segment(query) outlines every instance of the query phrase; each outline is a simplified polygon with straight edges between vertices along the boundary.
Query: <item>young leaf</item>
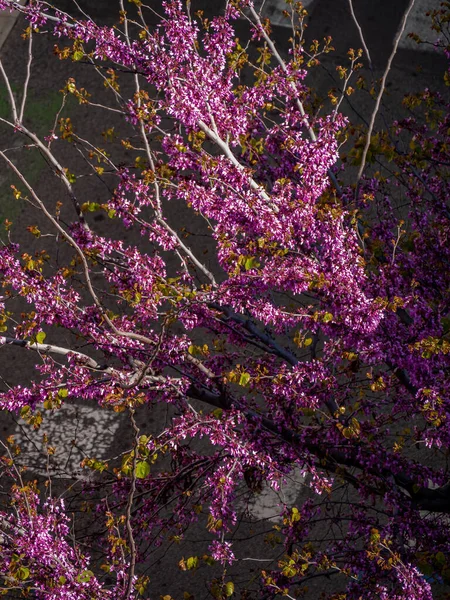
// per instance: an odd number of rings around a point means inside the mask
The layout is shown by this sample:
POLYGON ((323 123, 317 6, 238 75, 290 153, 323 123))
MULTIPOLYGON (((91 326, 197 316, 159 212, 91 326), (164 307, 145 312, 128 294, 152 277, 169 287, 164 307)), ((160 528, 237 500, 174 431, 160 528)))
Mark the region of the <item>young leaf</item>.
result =
POLYGON ((228 581, 224 586, 224 591, 225 595, 227 598, 232 596, 234 592, 234 584, 232 581, 228 581))
POLYGON ((46 337, 46 333, 41 331, 36 335, 36 339, 37 343, 38 343, 42 344, 44 341, 46 337))
POLYGON ((139 479, 143 479, 147 477, 150 473, 150 466, 148 462, 146 461, 141 461, 136 464, 136 477, 139 479))
POLYGON ((245 387, 249 382, 251 378, 250 374, 245 372, 240 375, 239 384, 240 386, 245 387))

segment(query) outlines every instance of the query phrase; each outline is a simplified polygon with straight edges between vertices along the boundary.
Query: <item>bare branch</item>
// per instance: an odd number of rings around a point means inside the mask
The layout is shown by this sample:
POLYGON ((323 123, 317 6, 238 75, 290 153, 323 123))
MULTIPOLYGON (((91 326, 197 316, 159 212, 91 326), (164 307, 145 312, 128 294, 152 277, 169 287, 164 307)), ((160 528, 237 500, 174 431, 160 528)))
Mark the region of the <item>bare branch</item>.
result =
POLYGON ((72 186, 66 174, 66 170, 64 168, 58 161, 48 147, 47 148, 38 137, 21 123, 20 123, 17 128, 33 141, 39 149, 55 168, 58 175, 64 184, 74 205, 78 218, 83 227, 89 230, 89 227, 82 212, 81 208, 72 186))
POLYGON ((85 366, 95 370, 99 370, 108 373, 113 371, 112 369, 98 363, 94 359, 83 353, 72 349, 59 346, 28 341, 9 337, 1 336, 0 339, 0 345, 13 345, 33 350, 41 354, 54 354, 66 357, 67 356, 77 356, 85 366))
POLYGON ((26 78, 24 84, 22 101, 19 116, 19 121, 22 122, 23 120, 24 112, 27 99, 28 87, 30 79, 31 73, 31 66, 33 58, 32 50, 32 46, 33 38, 32 28, 30 26, 29 33, 28 60, 27 65, 27 71, 26 78))
POLYGON ((14 122, 14 126, 16 126, 18 122, 18 115, 17 106, 12 90, 9 79, 4 69, 3 64, 0 58, 0 71, 4 79, 7 90, 13 116, 14 122))
MULTIPOLYGON (((208 126, 205 122, 200 120, 198 124, 200 128, 208 137, 212 141, 221 149, 224 154, 230 161, 241 173, 245 173, 245 168, 236 158, 232 152, 227 142, 225 141, 208 126)), ((251 188, 257 192, 265 200, 275 213, 279 212, 278 207, 272 203, 270 197, 261 185, 260 185, 248 174, 248 180, 251 188)))
POLYGON ((358 30, 360 37, 362 45, 367 56, 370 69, 372 70, 373 66, 372 67, 372 62, 368 48, 365 41, 362 29, 357 19, 356 15, 354 11, 353 4, 352 0, 348 0, 349 4, 350 11, 354 22, 358 30))
POLYGON ((365 146, 362 155, 360 168, 357 175, 356 182, 356 197, 359 189, 359 182, 362 176, 364 170, 376 117, 380 106, 382 97, 384 93, 386 81, 394 58, 397 52, 398 46, 405 29, 408 17, 414 5, 415 0, 411 0, 403 16, 400 27, 397 33, 394 41, 394 45, 381 81, 380 89, 375 103, 375 107, 372 113, 367 134, 365 146))
POLYGON ((139 429, 134 418, 134 410, 130 408, 130 418, 135 435, 134 452, 132 466, 131 485, 126 510, 126 525, 128 541, 130 552, 130 562, 128 572, 127 586, 123 598, 127 600, 129 599, 132 591, 137 555, 137 549, 131 522, 131 516, 135 493, 136 493, 136 482, 137 476, 136 472, 138 448, 139 444, 139 429))

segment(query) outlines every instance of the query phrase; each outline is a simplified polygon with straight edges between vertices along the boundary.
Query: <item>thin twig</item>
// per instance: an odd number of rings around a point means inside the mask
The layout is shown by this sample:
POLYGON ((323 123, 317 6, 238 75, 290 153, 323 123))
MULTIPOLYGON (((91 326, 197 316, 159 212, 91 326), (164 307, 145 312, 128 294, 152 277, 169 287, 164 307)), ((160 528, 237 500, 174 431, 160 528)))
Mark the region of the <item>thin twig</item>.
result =
POLYGON ((354 22, 358 30, 363 48, 367 56, 369 67, 372 70, 373 67, 372 62, 370 55, 369 50, 366 44, 363 33, 362 28, 361 28, 354 11, 353 4, 352 0, 348 0, 349 4, 350 11, 354 22))
POLYGON ((29 39, 28 54, 27 71, 23 89, 23 94, 19 116, 19 121, 22 122, 23 120, 24 112, 27 98, 28 88, 29 83, 31 74, 31 66, 33 57, 32 50, 32 42, 33 40, 32 29, 30 26, 29 31, 29 39))
POLYGON ((130 562, 128 572, 128 578, 127 585, 123 599, 128 600, 129 599, 132 591, 137 555, 137 550, 131 520, 131 515, 136 489, 136 480, 137 476, 136 471, 139 440, 139 429, 134 418, 134 409, 130 409, 130 418, 135 434, 134 453, 133 457, 131 483, 126 510, 126 524, 127 534, 130 552, 130 562))
MULTIPOLYGON (((153 384, 163 384, 168 383, 167 377, 148 374, 146 368, 141 366, 137 360, 138 370, 132 373, 127 382, 123 382, 124 376, 128 377, 130 373, 107 365, 98 363, 95 359, 85 354, 75 350, 50 344, 39 343, 10 337, 0 336, 0 347, 3 345, 13 345, 34 351, 42 355, 46 355, 53 354, 65 357, 74 356, 78 358, 82 366, 109 376, 107 380, 113 380, 122 389, 127 389, 134 388, 144 382, 144 385, 153 384)), ((60 384, 60 388, 66 384, 60 384)))
POLYGON ((34 142, 51 164, 55 167, 57 174, 64 184, 72 201, 79 220, 85 229, 89 230, 89 227, 84 217, 81 207, 66 173, 66 169, 61 165, 49 149, 34 133, 29 130, 20 122, 18 125, 18 130, 22 132, 34 142))
POLYGON ((404 32, 409 14, 413 7, 416 0, 411 0, 403 16, 401 24, 394 41, 394 45, 381 81, 381 86, 376 101, 374 110, 372 113, 370 121, 365 145, 362 156, 360 168, 356 180, 355 198, 358 196, 360 179, 364 170, 376 117, 380 106, 382 97, 384 93, 386 81, 391 68, 392 63, 397 51, 400 40, 404 32))
POLYGON ((18 121, 18 114, 17 107, 16 103, 8 77, 4 69, 2 62, 0 58, 0 71, 4 79, 7 90, 12 112, 13 113, 14 125, 16 125, 18 121))

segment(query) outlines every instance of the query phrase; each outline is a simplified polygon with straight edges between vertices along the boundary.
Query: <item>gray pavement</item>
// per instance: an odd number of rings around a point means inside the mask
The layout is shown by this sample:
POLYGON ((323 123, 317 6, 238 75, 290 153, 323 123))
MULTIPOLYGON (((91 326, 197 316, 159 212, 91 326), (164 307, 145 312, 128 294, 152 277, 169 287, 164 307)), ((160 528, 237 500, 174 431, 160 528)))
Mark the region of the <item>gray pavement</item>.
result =
MULTIPOLYGON (((9 11, 0 11, 0 52, 15 24, 19 15, 19 11, 15 10, 11 12, 9 11)), ((27 0, 17 0, 21 5, 25 5, 27 0)))

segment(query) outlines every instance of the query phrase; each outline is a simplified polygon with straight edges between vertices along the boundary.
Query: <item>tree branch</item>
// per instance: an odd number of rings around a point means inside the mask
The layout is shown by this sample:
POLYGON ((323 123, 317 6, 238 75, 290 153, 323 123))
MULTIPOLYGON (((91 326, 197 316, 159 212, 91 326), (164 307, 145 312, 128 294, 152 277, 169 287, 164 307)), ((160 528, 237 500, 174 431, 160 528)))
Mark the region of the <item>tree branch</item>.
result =
POLYGON ((382 77, 380 89, 376 100, 374 109, 371 116, 365 144, 362 155, 360 168, 357 175, 356 182, 356 197, 358 194, 359 186, 359 182, 362 176, 364 170, 371 139, 376 117, 380 106, 382 97, 384 93, 386 81, 391 68, 392 63, 397 51, 399 43, 405 29, 407 20, 410 12, 414 6, 415 0, 411 0, 403 16, 400 27, 395 38, 393 49, 389 58, 386 68, 382 77))

